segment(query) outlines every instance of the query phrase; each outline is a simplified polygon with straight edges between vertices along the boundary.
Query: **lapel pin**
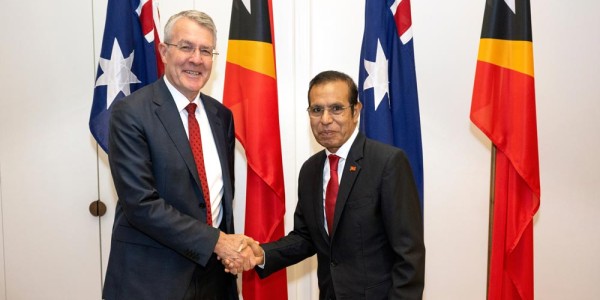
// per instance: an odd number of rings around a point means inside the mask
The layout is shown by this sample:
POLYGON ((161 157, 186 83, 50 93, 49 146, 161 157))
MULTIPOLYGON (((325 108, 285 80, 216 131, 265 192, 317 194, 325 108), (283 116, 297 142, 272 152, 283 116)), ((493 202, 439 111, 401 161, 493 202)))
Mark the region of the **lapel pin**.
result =
POLYGON ((350 172, 355 172, 357 170, 356 166, 352 165, 351 165, 349 169, 350 172))

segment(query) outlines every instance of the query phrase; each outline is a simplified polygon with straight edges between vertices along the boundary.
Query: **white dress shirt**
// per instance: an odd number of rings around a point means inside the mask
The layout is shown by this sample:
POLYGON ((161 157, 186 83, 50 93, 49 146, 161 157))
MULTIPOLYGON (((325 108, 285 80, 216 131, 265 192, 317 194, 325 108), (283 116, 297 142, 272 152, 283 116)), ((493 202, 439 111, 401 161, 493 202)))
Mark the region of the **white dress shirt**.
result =
POLYGON ((329 157, 330 154, 334 154, 340 157, 337 170, 338 176, 338 184, 341 183, 341 179, 342 177, 345 164, 347 158, 351 147, 358 133, 358 125, 348 140, 338 149, 336 153, 332 153, 326 149, 325 150, 327 157, 323 169, 323 193, 322 197, 323 199, 324 225, 325 229, 328 234, 327 222, 325 210, 325 204, 326 192, 327 186, 331 176, 330 170, 329 157))
MULTIPOLYGON (((192 102, 197 104, 195 115, 200 127, 205 168, 207 179, 207 183, 209 187, 210 204, 212 215, 212 221, 213 227, 218 228, 223 217, 222 206, 222 200, 224 189, 221 164, 216 145, 208 119, 202 102, 199 97, 200 92, 192 102)), ((174 99, 184 127, 189 140, 188 114, 185 108, 191 102, 173 86, 165 75, 164 79, 169 90, 174 99)))

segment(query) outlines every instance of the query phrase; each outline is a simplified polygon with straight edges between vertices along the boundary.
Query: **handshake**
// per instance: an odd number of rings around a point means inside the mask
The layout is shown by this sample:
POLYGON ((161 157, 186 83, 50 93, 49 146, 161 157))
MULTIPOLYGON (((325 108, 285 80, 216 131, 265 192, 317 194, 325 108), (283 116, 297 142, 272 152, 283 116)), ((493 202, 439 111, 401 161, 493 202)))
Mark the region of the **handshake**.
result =
POLYGON ((257 242, 251 238, 241 234, 226 234, 221 232, 214 251, 219 259, 225 267, 225 271, 235 275, 254 268, 255 266, 264 264, 264 252, 257 242))

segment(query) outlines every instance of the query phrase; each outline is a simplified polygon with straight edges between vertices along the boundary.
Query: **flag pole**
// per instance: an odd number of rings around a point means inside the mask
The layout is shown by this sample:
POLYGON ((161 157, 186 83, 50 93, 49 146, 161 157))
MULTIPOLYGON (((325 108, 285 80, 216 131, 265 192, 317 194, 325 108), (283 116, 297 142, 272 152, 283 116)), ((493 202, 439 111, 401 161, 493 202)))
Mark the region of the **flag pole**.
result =
POLYGON ((491 153, 491 163, 490 186, 490 192, 489 213, 488 236, 488 243, 487 266, 487 270, 486 293, 486 299, 490 298, 489 297, 489 291, 490 269, 491 256, 492 242, 492 236, 494 215, 495 193, 495 187, 496 151, 496 147, 492 142, 491 153))

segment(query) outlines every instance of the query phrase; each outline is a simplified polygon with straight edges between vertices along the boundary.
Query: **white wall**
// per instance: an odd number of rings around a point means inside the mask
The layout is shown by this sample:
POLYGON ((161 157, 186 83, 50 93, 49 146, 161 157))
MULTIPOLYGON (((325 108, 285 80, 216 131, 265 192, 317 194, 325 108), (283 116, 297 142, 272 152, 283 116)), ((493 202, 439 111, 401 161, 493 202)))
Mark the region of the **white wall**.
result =
POLYGON ((598 14, 600 3, 593 1, 562 2, 558 1, 540 2, 532 13, 534 32, 534 50, 536 57, 536 75, 542 194, 541 207, 535 225, 536 291, 539 296, 578 299, 598 299, 600 292, 600 276, 598 272, 600 265, 600 240, 598 232, 600 228, 600 193, 597 186, 600 181, 600 161, 597 150, 600 146, 600 56, 600 20, 598 14))
POLYGON ((88 206, 97 196, 96 156, 87 126, 94 75, 91 12, 91 2, 67 0, 49 1, 29 1, 3 0, 0 12, 0 115, 0 183, 2 223, 0 261, 1 272, 0 299, 83 299, 87 296, 100 294, 100 280, 98 222, 88 211, 88 206))
MULTIPOLYGON (((600 147, 600 57, 600 3, 595 1, 533 0, 531 4, 533 30, 542 195, 541 206, 535 221, 535 291, 537 299, 596 299, 600 293, 600 257, 600 240, 596 231, 600 226, 600 193, 595 186, 600 180, 600 159, 594 151, 600 147)), ((425 233, 427 252, 425 299, 484 299, 486 278, 490 143, 469 121, 469 111, 484 4, 484 0, 432 1, 412 0, 412 16, 423 135, 425 182, 425 233)), ((364 0, 274 0, 281 130, 287 203, 286 230, 290 230, 296 199, 296 180, 300 165, 310 155, 320 149, 311 136, 305 111, 307 86, 310 78, 324 69, 342 70, 357 79, 363 24, 364 0)), ((24 67, 32 72, 50 72, 43 69, 44 61, 57 58, 43 56, 45 47, 64 47, 96 41, 94 53, 90 53, 89 72, 94 74, 104 23, 106 0, 93 0, 93 33, 70 36, 66 39, 42 38, 32 33, 31 28, 44 28, 43 19, 30 18, 30 28, 4 26, 0 32, 3 47, 35 47, 39 55, 21 57, 19 63, 6 64, 0 56, 0 66, 15 68, 24 67)), ((204 91, 220 99, 222 95, 231 2, 202 0, 162 0, 160 6, 163 23, 178 10, 194 8, 207 11, 218 25, 218 49, 221 53, 214 65, 213 78, 204 91)), ((314 259, 288 269, 290 299, 317 299, 315 264, 314 259)), ((101 196, 110 209, 103 221, 103 231, 109 230, 114 210, 114 198, 105 156, 101 155, 100 166, 101 196)), ((245 172, 241 152, 236 163, 237 184, 236 221, 238 230, 242 231, 244 202, 243 177, 245 172)), ((0 72, 0 90, 15 84, 8 72, 0 72)), ((46 82, 60 83, 67 69, 53 70, 60 73, 45 77, 46 82)), ((62 0, 63 5, 45 8, 59 11, 80 1, 62 0)), ((89 82, 89 102, 91 106, 93 82, 89 82)), ((107 251, 108 237, 104 237, 102 248, 107 251)), ((9 140, 0 140, 0 147, 7 147, 9 140)), ((5 157, 0 156, 0 167, 7 164, 5 157)), ((0 202, 6 189, 0 184, 0 202)), ((32 99, 40 94, 23 94, 32 99)), ((8 128, 0 128, 6 137, 8 128)), ((0 106, 7 98, 0 96, 0 106)))

